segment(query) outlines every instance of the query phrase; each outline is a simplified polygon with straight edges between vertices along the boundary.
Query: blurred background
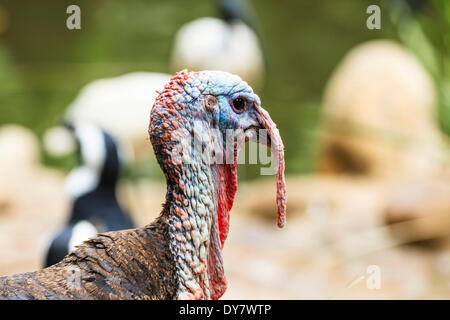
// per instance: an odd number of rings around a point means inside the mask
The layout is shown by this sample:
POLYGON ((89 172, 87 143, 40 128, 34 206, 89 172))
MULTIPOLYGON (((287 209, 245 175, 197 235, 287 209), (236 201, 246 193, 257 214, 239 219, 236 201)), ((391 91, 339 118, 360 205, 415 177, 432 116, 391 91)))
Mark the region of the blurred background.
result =
POLYGON ((415 299, 450 298, 450 148, 450 2, 443 0, 327 1, 323 0, 239 1, 200 0, 193 3, 179 0, 79 1, 0 0, 0 276, 41 268, 48 240, 67 220, 73 202, 64 188, 66 175, 80 164, 70 140, 55 128, 65 119, 91 121, 110 131, 127 153, 118 187, 118 198, 139 226, 149 223, 158 215, 165 192, 165 184, 146 135, 148 116, 155 94, 175 71, 215 68, 238 73, 252 85, 279 128, 285 147, 288 196, 287 227, 278 231, 275 221, 275 178, 259 176, 260 165, 239 166, 239 189, 231 217, 230 235, 224 249, 224 261, 229 287, 223 298, 274 299, 415 299), (81 30, 68 30, 66 8, 74 3, 81 8, 81 30), (380 29, 369 29, 365 24, 370 15, 366 9, 376 3, 381 10, 380 29), (190 32, 198 36, 213 58, 194 55, 206 49, 190 48, 200 41, 182 39, 190 32), (381 288, 374 288, 367 285, 372 264, 379 267, 381 288), (231 58, 214 54, 215 42, 230 47, 231 58), (185 25, 205 16, 217 18, 211 26, 205 21, 188 30, 185 25), (236 27, 235 20, 239 20, 249 30, 236 27), (220 42, 221 37, 231 37, 229 41, 220 42))

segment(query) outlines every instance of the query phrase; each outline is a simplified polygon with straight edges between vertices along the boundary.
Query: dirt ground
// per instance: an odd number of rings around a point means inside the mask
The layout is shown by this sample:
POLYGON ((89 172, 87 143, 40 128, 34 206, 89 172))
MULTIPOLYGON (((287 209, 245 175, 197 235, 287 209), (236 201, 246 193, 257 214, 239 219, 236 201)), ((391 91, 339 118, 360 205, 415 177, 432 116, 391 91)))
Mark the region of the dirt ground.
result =
MULTIPOLYGON (((450 247, 445 239, 435 246, 416 246, 399 244, 383 225, 380 213, 386 188, 378 182, 310 176, 288 178, 288 219, 285 229, 277 229, 276 224, 275 195, 275 179, 267 179, 250 183, 241 183, 231 215, 230 233, 224 249, 224 261, 228 284, 224 299, 413 299, 450 298, 450 247), (375 273, 379 275, 379 289, 373 282, 375 273)), ((41 168, 26 178, 27 183, 11 180, 0 185, 3 197, 0 201, 0 276, 30 271, 41 267, 46 242, 64 221, 69 209, 69 203, 63 191, 64 176, 59 172, 41 168)), ((144 180, 137 183, 122 183, 119 196, 132 213, 137 223, 143 225, 151 221, 158 213, 164 198, 164 184, 144 180)))

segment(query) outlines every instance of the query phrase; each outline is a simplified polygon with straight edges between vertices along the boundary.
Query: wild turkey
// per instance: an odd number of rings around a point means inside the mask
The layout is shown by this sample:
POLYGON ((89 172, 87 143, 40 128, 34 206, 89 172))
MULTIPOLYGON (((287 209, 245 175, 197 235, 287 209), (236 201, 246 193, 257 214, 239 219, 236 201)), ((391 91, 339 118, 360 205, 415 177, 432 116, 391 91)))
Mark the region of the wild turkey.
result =
MULTIPOLYGON (((153 223, 141 228, 105 233, 86 241, 57 264, 40 271, 0 278, 0 298, 5 299, 218 299, 224 294, 227 285, 222 262, 222 249, 229 229, 229 215, 237 188, 237 153, 243 144, 243 139, 232 139, 226 144, 226 130, 242 129, 247 141, 257 127, 269 131, 265 143, 271 146, 276 161, 277 181, 278 226, 282 227, 285 223, 286 203, 286 192, 284 174, 284 148, 278 130, 266 111, 261 107, 259 98, 248 85, 237 76, 218 71, 188 72, 184 70, 173 77, 156 100, 150 116, 149 133, 154 152, 167 181, 166 201, 160 215, 153 223), (225 156, 227 144, 233 158, 224 162, 211 162, 211 154, 203 151, 214 134, 218 134, 214 151, 225 156), (198 140, 201 149, 192 148, 190 137, 198 140)), ((260 135, 255 135, 261 143, 260 135)))
POLYGON ((120 172, 121 160, 119 148, 114 138, 106 132, 93 124, 85 123, 66 124, 66 126, 77 140, 79 158, 82 165, 73 170, 66 179, 66 188, 73 202, 71 214, 66 226, 56 235, 49 246, 45 261, 45 267, 55 264, 61 260, 79 244, 100 232, 123 230, 135 227, 128 213, 123 211, 116 197, 116 188, 120 172))

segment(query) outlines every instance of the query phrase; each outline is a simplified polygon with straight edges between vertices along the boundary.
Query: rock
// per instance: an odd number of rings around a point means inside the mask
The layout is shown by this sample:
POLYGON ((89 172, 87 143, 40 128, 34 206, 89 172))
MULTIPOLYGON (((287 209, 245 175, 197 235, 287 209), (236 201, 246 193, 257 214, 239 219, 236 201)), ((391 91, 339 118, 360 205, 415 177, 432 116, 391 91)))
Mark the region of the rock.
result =
POLYGON ((326 87, 323 103, 323 114, 325 119, 323 125, 324 135, 321 144, 319 167, 321 171, 334 173, 341 172, 387 176, 398 175, 407 176, 411 173, 425 175, 436 172, 443 162, 443 147, 436 119, 436 91, 432 79, 415 56, 400 45, 389 40, 374 40, 357 46, 348 53, 333 74, 326 87))
POLYGON ((406 243, 428 243, 426 244, 438 243, 436 240, 442 241, 448 237, 448 231, 450 228, 450 179, 443 176, 439 177, 419 178, 412 177, 392 184, 388 193, 384 214, 386 224, 393 225, 390 229, 393 235, 406 243))
POLYGON ((9 124, 0 127, 0 166, 4 171, 14 168, 27 168, 35 166, 40 162, 40 155, 39 142, 36 136, 28 129, 19 125, 9 124))
POLYGON ((8 124, 0 127, 0 174, 1 178, 0 183, 0 215, 4 215, 10 213, 17 201, 17 197, 20 192, 20 183, 25 183, 37 166, 39 165, 40 157, 39 143, 37 137, 28 129, 18 125, 8 124))

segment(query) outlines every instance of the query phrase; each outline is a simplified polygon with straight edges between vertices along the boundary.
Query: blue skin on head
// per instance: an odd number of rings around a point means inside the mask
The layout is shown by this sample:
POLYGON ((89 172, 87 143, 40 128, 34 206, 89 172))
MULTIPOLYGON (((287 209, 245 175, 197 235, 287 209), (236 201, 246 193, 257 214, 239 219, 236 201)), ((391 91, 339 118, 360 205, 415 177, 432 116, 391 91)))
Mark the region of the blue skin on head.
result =
MULTIPOLYGON (((202 72, 201 81, 202 83, 206 82, 208 84, 203 90, 199 90, 199 94, 204 96, 209 95, 216 97, 218 104, 218 108, 211 109, 211 118, 213 120, 213 127, 216 126, 225 134, 225 129, 240 129, 244 130, 250 127, 259 125, 254 104, 260 106, 260 100, 249 85, 238 77, 224 72, 212 71, 202 72), (244 110, 237 112, 233 109, 233 101, 238 98, 244 99, 244 110)), ((198 98, 191 107, 197 110, 197 115, 205 114, 205 109, 198 98)))

